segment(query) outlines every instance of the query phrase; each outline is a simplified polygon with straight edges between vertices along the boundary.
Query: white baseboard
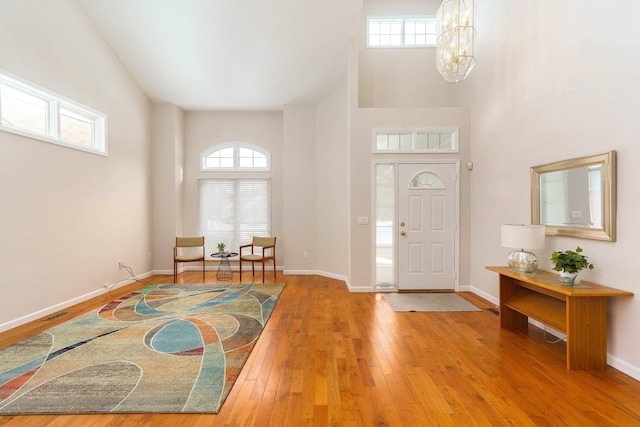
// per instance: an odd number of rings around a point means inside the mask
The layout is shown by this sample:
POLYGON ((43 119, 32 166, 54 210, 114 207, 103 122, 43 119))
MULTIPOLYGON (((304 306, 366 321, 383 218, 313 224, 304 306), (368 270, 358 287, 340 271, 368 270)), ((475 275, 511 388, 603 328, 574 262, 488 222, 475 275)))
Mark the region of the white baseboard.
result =
MULTIPOLYGON (((3 332, 42 318, 49 314, 51 314, 71 306, 101 295, 109 291, 104 288, 100 288, 85 294, 42 309, 10 321, 0 324, 0 332, 3 332)), ((136 281, 132 279, 126 279, 126 281, 121 281, 112 286, 111 290, 112 290, 136 281)))
POLYGON ((103 288, 54 305, 37 311, 21 317, 2 324, 0 324, 0 332, 3 332, 29 322, 37 320, 43 317, 71 306, 98 296, 108 291, 103 288))
POLYGON ((380 292, 377 290, 375 290, 373 286, 354 286, 351 284, 346 276, 331 273, 317 270, 286 270, 283 274, 302 275, 317 275, 334 279, 344 281, 347 287, 350 292, 380 292))
POLYGON ((321 275, 319 271, 315 270, 285 270, 284 269, 283 274, 288 275, 321 275))
MULTIPOLYGON (((50 314, 63 310, 68 307, 88 300, 106 293, 108 290, 103 287, 85 294, 40 310, 2 324, 0 324, 0 332, 6 331, 27 323, 33 321, 40 319, 50 314)), ((110 285, 112 290, 129 284, 135 282, 133 278, 128 278, 110 285)), ((149 272, 144 274, 135 276, 141 279, 151 276, 153 272, 149 272)))
MULTIPOLYGON (((180 274, 187 271, 201 271, 203 267, 196 265, 186 265, 182 267, 179 267, 177 273, 180 274)), ((173 269, 167 270, 158 269, 151 272, 154 275, 173 275, 173 269)), ((205 265, 205 272, 215 272, 218 270, 218 266, 214 265, 214 266, 205 265)), ((238 266, 234 265, 231 265, 231 270, 238 273, 239 269, 238 266)), ((243 272, 247 271, 251 271, 251 267, 243 266, 243 272)), ((265 271, 273 271, 273 267, 265 266, 265 271)), ((281 266, 277 266, 276 269, 278 271, 282 271, 285 269, 281 266)))
POLYGON ((479 289, 472 286, 469 286, 469 291, 483 298, 488 301, 497 306, 499 305, 499 300, 491 295, 479 289))
MULTIPOLYGON (((191 265, 187 265, 178 268, 178 273, 186 271, 201 271, 203 266, 199 265, 192 264, 191 265)), ((173 275, 173 270, 154 270, 154 274, 169 274, 173 275), (162 272, 164 273, 157 273, 162 272)), ((218 271, 218 266, 216 265, 205 265, 205 271, 218 271)), ((243 271, 251 271, 251 265, 243 265, 243 271)), ((239 271, 238 265, 230 265, 232 271, 239 271)), ((273 266, 269 266, 265 265, 265 271, 273 271, 273 266)), ((276 271, 283 271, 285 267, 281 266, 276 266, 276 271)), ((262 270, 261 264, 260 267, 256 266, 256 270, 262 270)))
POLYGON ((336 274, 322 271, 318 270, 284 270, 282 274, 289 275, 317 275, 330 278, 347 282, 346 276, 336 274))
POLYGON ((622 372, 639 381, 640 381, 640 368, 629 363, 610 354, 607 354, 607 363, 614 368, 622 372))
MULTIPOLYGON (((173 270, 153 270, 153 275, 173 275, 173 270)), ((178 270, 178 274, 182 273, 185 270, 179 269, 178 270)))
POLYGON ((346 284, 348 289, 351 291, 352 289, 349 282, 347 277, 345 276, 318 270, 284 270, 282 274, 289 275, 316 275, 342 281, 346 284))

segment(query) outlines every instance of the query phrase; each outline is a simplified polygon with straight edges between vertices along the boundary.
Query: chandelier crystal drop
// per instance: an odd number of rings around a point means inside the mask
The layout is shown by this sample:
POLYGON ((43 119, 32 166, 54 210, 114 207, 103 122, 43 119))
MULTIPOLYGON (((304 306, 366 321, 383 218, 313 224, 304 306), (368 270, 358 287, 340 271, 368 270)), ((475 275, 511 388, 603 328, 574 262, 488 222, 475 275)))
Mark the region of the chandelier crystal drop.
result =
POLYGON ((476 32, 474 24, 475 20, 475 0, 444 0, 438 10, 437 15, 439 22, 436 51, 437 69, 446 81, 450 83, 456 83, 464 80, 469 74, 476 63, 475 52, 475 40, 476 32))

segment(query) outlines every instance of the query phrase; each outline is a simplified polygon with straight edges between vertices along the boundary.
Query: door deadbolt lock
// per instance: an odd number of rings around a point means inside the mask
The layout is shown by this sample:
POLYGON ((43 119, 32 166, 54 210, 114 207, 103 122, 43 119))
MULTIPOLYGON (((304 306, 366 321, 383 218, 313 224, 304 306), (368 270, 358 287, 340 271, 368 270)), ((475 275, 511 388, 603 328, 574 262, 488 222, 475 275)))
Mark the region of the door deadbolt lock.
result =
POLYGON ((400 226, 403 227, 405 226, 405 223, 403 222, 401 222, 400 226))

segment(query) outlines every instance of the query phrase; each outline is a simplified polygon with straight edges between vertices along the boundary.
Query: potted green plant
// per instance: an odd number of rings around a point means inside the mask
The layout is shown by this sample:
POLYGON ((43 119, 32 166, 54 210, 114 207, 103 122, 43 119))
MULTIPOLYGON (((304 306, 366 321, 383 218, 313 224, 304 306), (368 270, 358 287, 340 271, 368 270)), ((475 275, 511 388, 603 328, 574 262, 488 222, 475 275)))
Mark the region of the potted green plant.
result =
POLYGON ((226 243, 218 243, 217 246, 219 253, 224 253, 226 245, 224 244, 226 243))
POLYGON ((582 254, 583 250, 578 246, 575 251, 568 250, 566 251, 555 251, 552 253, 551 260, 554 264, 553 271, 559 271, 561 276, 560 281, 564 283, 573 284, 578 272, 584 269, 593 269, 594 265, 589 262, 586 256, 582 254))

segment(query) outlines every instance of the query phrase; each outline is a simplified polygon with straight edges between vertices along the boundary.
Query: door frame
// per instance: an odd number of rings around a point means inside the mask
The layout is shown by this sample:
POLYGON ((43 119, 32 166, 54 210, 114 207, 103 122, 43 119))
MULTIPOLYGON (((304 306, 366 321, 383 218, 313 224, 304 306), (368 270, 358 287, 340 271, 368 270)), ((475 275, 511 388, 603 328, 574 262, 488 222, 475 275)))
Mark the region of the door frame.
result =
POLYGON ((394 171, 395 187, 396 189, 394 202, 395 206, 393 230, 394 236, 398 236, 398 226, 397 221, 399 208, 398 203, 399 196, 398 191, 398 177, 400 164, 421 164, 425 165, 434 164, 453 164, 456 176, 454 187, 454 222, 455 226, 454 233, 454 292, 458 292, 460 284, 459 264, 460 252, 460 159, 433 159, 413 160, 389 158, 384 160, 378 159, 372 161, 371 176, 372 176, 371 201, 372 222, 371 233, 371 266, 372 288, 373 292, 397 292, 399 289, 398 282, 399 274, 397 266, 398 252, 398 246, 397 239, 393 240, 394 268, 394 276, 395 286, 378 288, 376 281, 377 274, 376 267, 376 226, 377 220, 376 213, 376 165, 381 164, 393 164, 395 169, 394 171))

